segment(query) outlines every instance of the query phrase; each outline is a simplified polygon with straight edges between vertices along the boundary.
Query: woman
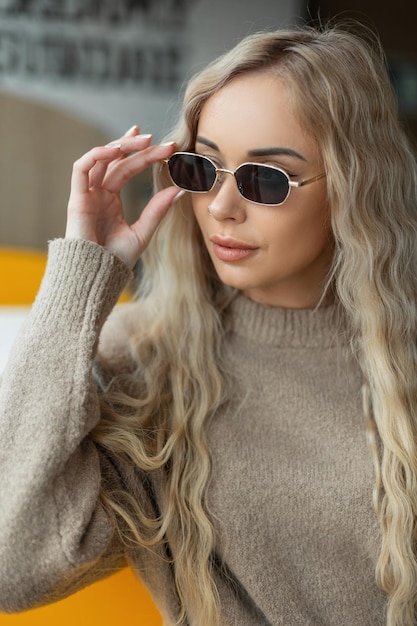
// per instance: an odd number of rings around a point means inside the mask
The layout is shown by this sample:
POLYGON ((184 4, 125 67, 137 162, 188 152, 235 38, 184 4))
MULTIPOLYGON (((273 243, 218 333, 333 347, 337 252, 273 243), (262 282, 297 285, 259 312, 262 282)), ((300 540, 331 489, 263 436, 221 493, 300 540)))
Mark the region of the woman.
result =
POLYGON ((129 563, 145 580, 168 624, 403 625, 415 624, 417 561, 415 551, 417 491, 416 418, 416 164, 396 117, 395 103, 380 51, 354 35, 335 28, 318 31, 307 29, 252 35, 193 79, 186 92, 181 120, 167 143, 155 146, 134 127, 118 141, 85 154, 74 166, 66 240, 52 242, 46 275, 32 312, 14 350, 2 384, 1 594, 2 610, 14 611, 57 599, 129 563), (127 179, 154 163, 157 193, 132 227, 124 222, 118 194, 127 179), (137 301, 118 308, 100 331, 140 256, 143 264, 137 301))

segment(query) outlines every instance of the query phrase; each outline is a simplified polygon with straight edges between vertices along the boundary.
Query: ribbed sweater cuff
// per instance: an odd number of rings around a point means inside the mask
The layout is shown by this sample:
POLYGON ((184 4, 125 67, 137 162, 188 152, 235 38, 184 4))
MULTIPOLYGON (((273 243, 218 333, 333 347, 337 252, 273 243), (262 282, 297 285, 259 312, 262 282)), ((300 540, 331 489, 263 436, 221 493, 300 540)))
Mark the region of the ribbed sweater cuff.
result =
POLYGON ((132 271, 115 255, 93 242, 74 239, 58 239, 50 242, 47 267, 41 286, 33 307, 33 320, 36 324, 61 325, 64 319, 66 331, 77 330, 84 324, 102 324, 116 303, 121 293, 132 277, 132 271))

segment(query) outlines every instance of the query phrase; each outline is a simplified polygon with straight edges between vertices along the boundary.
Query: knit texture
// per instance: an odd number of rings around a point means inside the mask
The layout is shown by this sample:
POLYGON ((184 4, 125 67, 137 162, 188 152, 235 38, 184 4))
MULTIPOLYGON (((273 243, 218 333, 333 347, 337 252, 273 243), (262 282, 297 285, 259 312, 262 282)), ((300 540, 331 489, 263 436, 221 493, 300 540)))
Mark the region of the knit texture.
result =
MULTIPOLYGON (((218 533, 217 560, 225 566, 215 572, 225 626, 285 626, 384 626, 386 598, 376 585, 374 572, 379 546, 379 530, 372 504, 373 471, 362 410, 360 371, 344 341, 343 327, 333 307, 312 310, 285 310, 262 306, 239 295, 231 306, 231 323, 223 346, 235 383, 228 403, 214 418, 208 431, 214 469, 208 497, 218 533)), ((129 564, 147 584, 168 625, 178 612, 170 567, 157 552, 141 549, 126 555, 97 497, 103 475, 108 483, 122 481, 148 511, 152 504, 142 476, 118 459, 107 459, 87 436, 100 418, 97 390, 91 370, 101 332, 99 357, 116 364, 127 361, 127 338, 135 327, 135 303, 119 307, 101 330, 131 274, 120 260, 93 243, 61 240, 51 244, 47 270, 40 293, 16 343, 0 388, 0 606, 3 611, 18 611, 58 599, 129 564)))

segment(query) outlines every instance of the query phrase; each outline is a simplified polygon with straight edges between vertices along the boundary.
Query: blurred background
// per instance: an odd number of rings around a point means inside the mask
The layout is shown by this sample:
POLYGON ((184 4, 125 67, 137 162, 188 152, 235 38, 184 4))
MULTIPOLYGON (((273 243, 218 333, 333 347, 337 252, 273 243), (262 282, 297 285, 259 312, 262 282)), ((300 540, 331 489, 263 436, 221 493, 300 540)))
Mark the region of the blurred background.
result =
MULTIPOLYGON (((63 235, 72 162, 91 147, 118 137, 134 124, 139 124, 144 132, 153 132, 155 142, 161 140, 175 122, 182 86, 186 80, 208 62, 251 32, 320 21, 356 19, 379 34, 387 55, 391 75, 398 97, 401 119, 412 141, 417 145, 417 3, 413 0, 397 0, 394 4, 372 0, 0 0, 0 373, 6 359, 10 344, 37 291, 44 267, 47 241, 63 235)), ((161 619, 148 594, 129 572, 122 572, 55 605, 14 616, 0 615, 0 626, 38 626, 74 624, 80 626, 126 624, 142 626, 161 625, 161 619)), ((127 218, 133 219, 150 192, 149 175, 142 175, 131 182, 125 192, 127 218)))
MULTIPOLYGON (((93 145, 119 136, 134 124, 139 124, 144 132, 152 132, 157 142, 175 122, 179 101, 179 94, 184 81, 213 58, 231 47, 243 36, 252 31, 332 18, 357 19, 379 33, 388 56, 393 79, 399 98, 401 114, 411 134, 417 137, 417 38, 415 31, 417 4, 414 0, 398 0, 394 5, 372 0, 128 0, 0 0, 0 245, 45 249, 48 239, 63 235, 72 161, 93 145)), ((127 192, 126 203, 128 214, 134 213, 143 195, 149 193, 145 177, 137 177, 127 192)))

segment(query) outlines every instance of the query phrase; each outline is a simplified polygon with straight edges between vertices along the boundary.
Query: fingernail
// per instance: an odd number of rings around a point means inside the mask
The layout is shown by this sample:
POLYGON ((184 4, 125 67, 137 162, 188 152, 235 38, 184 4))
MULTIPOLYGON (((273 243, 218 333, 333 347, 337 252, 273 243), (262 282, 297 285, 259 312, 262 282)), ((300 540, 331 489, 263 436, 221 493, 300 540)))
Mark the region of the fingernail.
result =
POLYGON ((137 137, 143 139, 148 139, 152 138, 152 134, 141 134, 137 137))
POLYGON ((134 125, 130 128, 127 130, 125 134, 127 135, 134 131, 134 130, 138 131, 139 129, 138 125, 134 124, 136 125, 134 125))
POLYGON ((170 142, 165 142, 158 145, 162 146, 160 147, 171 146, 175 145, 175 141, 168 141, 170 142))
POLYGON ((113 142, 111 142, 107 144, 103 147, 110 148, 119 148, 121 147, 121 143, 113 142))
POLYGON ((172 205, 178 201, 181 197, 183 197, 186 192, 185 190, 180 190, 174 197, 172 201, 171 200, 171 205, 172 205))

